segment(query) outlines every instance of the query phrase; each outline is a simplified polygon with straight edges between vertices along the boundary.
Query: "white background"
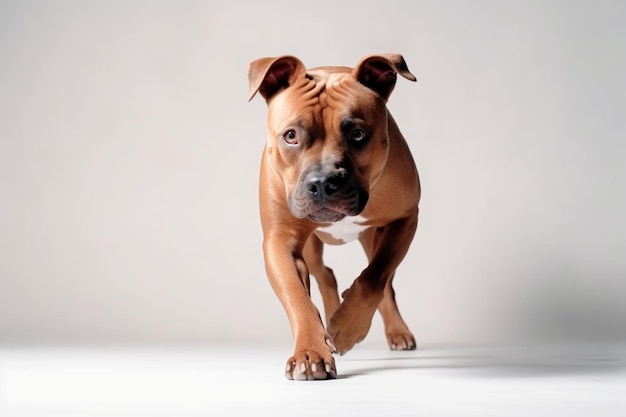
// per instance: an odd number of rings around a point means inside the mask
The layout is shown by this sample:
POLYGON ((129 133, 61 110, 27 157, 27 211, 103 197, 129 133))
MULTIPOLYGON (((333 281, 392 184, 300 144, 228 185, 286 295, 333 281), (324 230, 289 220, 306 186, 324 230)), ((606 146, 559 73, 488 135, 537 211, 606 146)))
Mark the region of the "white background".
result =
MULTIPOLYGON (((308 66, 356 64, 363 55, 379 52, 401 52, 418 81, 416 85, 400 78, 388 105, 412 148, 422 179, 421 223, 412 250, 398 272, 396 284, 401 311, 421 344, 508 343, 537 340, 609 340, 626 338, 626 190, 626 47, 626 3, 618 1, 310 1, 87 1, 0 1, 0 344, 150 343, 288 343, 291 337, 286 318, 264 275, 257 197, 258 164, 265 137, 265 103, 259 98, 248 104, 247 64, 258 57, 295 54, 308 66)), ((357 244, 328 251, 328 260, 345 288, 365 264, 357 244)), ((378 317, 368 340, 384 341, 378 317)))

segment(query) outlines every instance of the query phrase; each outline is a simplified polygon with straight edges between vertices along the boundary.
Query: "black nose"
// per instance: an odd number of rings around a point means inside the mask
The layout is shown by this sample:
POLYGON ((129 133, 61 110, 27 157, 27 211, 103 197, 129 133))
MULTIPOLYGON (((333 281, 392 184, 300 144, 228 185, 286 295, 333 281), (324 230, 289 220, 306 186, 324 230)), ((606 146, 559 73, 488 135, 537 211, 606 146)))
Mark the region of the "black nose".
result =
POLYGON ((339 175, 326 175, 319 173, 310 173, 305 179, 305 186, 307 191, 315 197, 323 199, 330 197, 337 191, 340 189, 344 178, 339 175))

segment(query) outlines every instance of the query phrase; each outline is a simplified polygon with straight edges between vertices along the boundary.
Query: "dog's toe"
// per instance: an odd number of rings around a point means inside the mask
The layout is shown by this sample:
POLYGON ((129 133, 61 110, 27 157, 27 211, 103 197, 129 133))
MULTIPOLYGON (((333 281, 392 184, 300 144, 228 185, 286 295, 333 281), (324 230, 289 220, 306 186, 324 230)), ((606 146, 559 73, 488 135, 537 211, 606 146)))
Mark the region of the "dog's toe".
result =
POLYGON ((324 358, 320 355, 311 351, 298 352, 287 361, 285 375, 287 379, 300 381, 309 380, 317 380, 332 379, 336 378, 337 373, 334 361, 331 354, 328 358, 324 358))

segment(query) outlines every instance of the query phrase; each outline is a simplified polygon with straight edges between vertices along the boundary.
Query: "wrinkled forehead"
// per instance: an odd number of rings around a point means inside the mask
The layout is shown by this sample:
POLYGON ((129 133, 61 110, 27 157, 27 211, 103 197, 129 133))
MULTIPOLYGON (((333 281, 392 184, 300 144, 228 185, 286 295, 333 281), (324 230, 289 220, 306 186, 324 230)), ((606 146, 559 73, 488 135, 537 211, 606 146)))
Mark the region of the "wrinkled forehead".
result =
POLYGON ((325 118, 331 115, 336 118, 342 118, 350 116, 362 117, 369 111, 373 111, 377 106, 384 105, 377 94, 357 81, 349 71, 328 71, 324 69, 313 69, 308 71, 299 78, 288 88, 276 96, 272 101, 270 108, 270 118, 276 122, 287 123, 310 119, 311 124, 315 117, 323 114, 325 118))
POLYGON ((330 106, 340 103, 344 104, 357 96, 365 100, 371 91, 356 80, 352 75, 349 68, 337 67, 330 67, 330 70, 326 68, 314 69, 308 70, 306 76, 310 78, 320 87, 320 98, 323 102, 325 98, 330 106))
POLYGON ((307 75, 317 81, 326 83, 328 85, 332 86, 337 84, 341 82, 348 82, 354 80, 348 68, 338 67, 323 67, 319 68, 315 68, 306 70, 307 75))

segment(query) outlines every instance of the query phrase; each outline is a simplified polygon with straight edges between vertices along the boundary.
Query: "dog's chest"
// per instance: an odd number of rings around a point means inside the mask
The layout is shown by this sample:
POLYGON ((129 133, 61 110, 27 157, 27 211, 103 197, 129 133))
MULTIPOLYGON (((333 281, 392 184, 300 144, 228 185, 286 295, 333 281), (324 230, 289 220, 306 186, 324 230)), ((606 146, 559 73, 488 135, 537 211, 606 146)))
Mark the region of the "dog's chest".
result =
POLYGON ((364 224, 367 220, 361 216, 346 216, 345 218, 328 226, 319 228, 315 231, 321 239, 327 243, 338 243, 338 244, 350 242, 360 237, 363 232, 371 226, 364 224))

